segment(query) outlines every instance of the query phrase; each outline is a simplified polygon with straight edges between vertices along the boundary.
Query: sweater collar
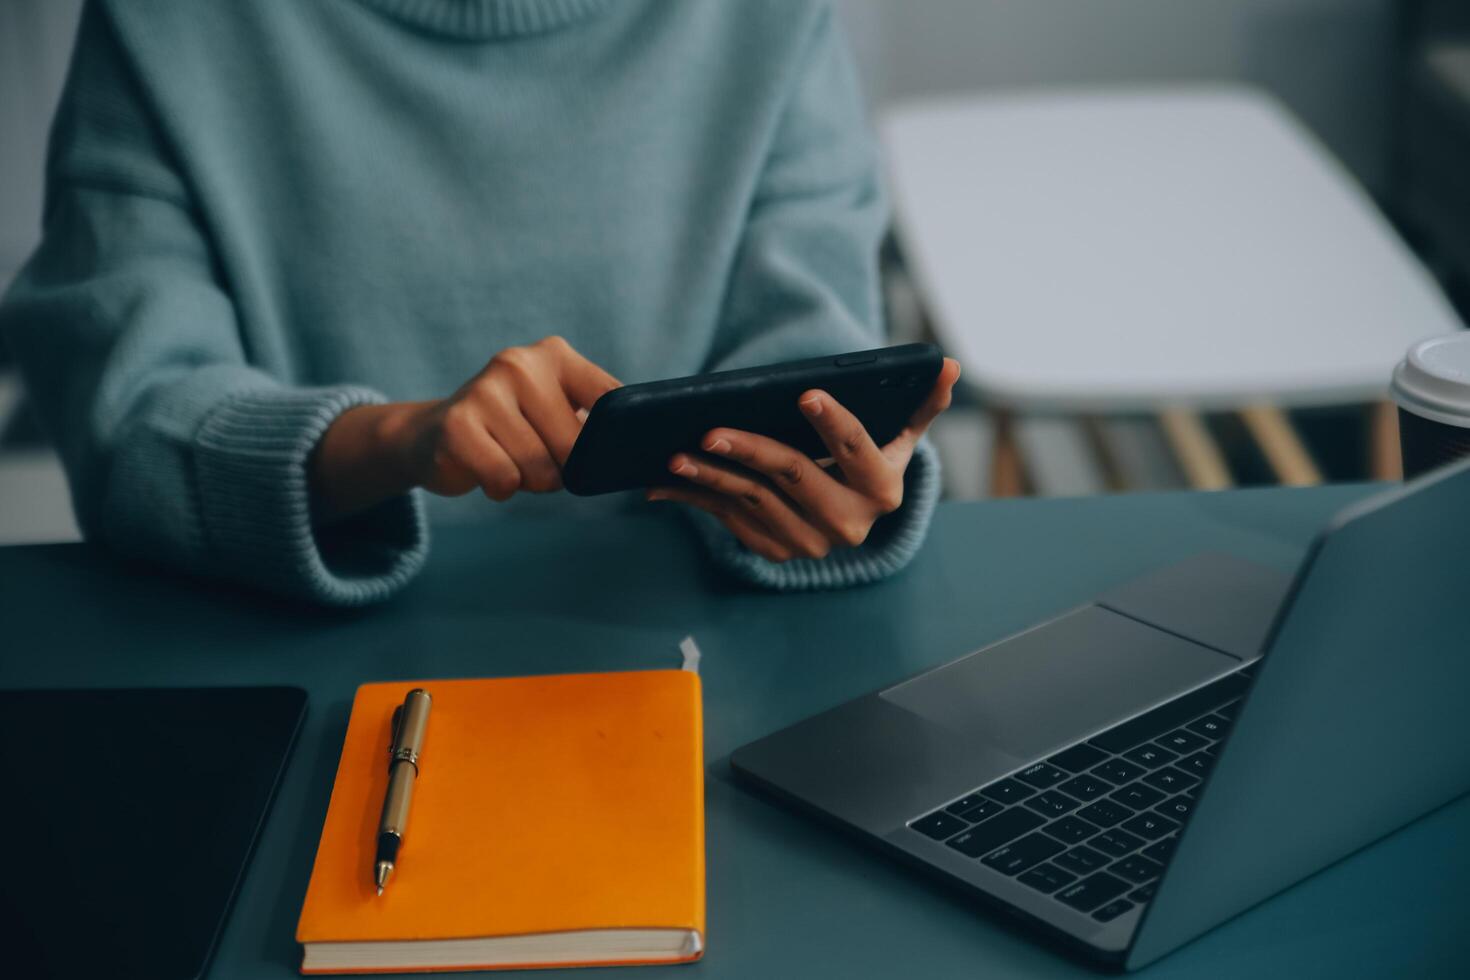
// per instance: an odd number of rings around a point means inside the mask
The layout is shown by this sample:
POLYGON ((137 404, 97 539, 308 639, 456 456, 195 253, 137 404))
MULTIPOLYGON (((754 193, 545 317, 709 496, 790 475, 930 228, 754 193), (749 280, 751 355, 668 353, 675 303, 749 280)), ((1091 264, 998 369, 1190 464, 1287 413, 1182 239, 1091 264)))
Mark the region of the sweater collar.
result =
POLYGON ((366 4, 379 10, 400 21, 438 35, 468 40, 493 40, 549 32, 596 12, 605 6, 608 0, 361 0, 366 4))

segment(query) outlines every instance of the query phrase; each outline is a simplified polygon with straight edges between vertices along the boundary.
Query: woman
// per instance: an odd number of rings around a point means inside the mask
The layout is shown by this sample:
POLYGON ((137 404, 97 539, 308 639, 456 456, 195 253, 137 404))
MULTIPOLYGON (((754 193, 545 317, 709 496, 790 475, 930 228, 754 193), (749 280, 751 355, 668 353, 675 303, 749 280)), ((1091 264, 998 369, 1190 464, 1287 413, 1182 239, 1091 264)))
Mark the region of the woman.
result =
MULTIPOLYGON (((787 0, 731 3, 654 0, 317 0, 307 3, 98 0, 87 8, 51 142, 43 242, 0 308, 0 324, 66 463, 82 528, 126 552, 334 604, 364 603, 387 596, 419 568, 428 546, 419 488, 447 498, 479 489, 496 502, 440 507, 445 520, 609 506, 531 496, 555 490, 583 409, 620 379, 647 380, 878 345, 881 337, 875 254, 885 221, 874 157, 849 64, 825 4, 787 0)), ((744 433, 716 430, 700 454, 669 461, 687 484, 652 494, 694 507, 714 559, 747 580, 782 589, 870 582, 904 565, 917 549, 937 492, 937 463, 918 436, 947 402, 959 366, 949 361, 930 400, 895 443, 878 448, 831 396, 811 391, 801 405, 835 451, 835 471, 744 433)))

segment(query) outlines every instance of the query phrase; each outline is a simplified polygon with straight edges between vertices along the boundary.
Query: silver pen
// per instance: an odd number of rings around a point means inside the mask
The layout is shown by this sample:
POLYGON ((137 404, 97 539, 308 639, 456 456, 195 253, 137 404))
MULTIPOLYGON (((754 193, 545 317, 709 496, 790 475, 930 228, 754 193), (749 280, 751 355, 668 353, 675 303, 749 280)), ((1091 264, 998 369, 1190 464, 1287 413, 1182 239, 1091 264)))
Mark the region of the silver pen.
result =
POLYGON ((389 756, 389 779, 381 813, 374 866, 374 879, 378 895, 382 896, 384 888, 395 869, 408 822, 414 786, 420 771, 422 749, 432 699, 426 691, 416 688, 407 694, 403 704, 395 710, 393 720, 393 735, 389 756))

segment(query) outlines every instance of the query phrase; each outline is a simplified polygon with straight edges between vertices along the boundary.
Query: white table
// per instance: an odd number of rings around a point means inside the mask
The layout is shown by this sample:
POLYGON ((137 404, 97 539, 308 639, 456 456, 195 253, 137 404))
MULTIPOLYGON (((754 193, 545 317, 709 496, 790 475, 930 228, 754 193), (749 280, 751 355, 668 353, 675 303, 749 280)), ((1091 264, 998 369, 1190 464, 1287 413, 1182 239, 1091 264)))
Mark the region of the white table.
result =
POLYGON ((1461 326, 1437 286, 1349 174, 1272 98, 1247 89, 1223 88, 980 96, 913 104, 895 110, 881 121, 900 238, 941 342, 964 363, 964 379, 995 403, 1022 411, 1117 412, 1181 403, 1196 407, 1232 407, 1262 399, 1294 406, 1380 398, 1394 365, 1413 341, 1461 326))
MULTIPOLYGON (((1229 485, 1229 473, 1195 411, 1248 406, 1241 415, 1285 482, 1315 482, 1319 473, 1277 407, 1381 400, 1393 367, 1413 341, 1461 327, 1443 293, 1354 180, 1280 104, 1260 92, 1236 87, 973 96, 913 104, 891 111, 881 123, 901 243, 939 339, 965 365, 963 379, 991 404, 1020 414, 1014 442, 1057 446, 1063 459, 1085 451, 1089 437, 1055 418, 1056 413, 1110 413, 1157 410, 1191 483, 1205 488, 1229 485)), ((1091 492, 1102 485, 1064 464, 1050 492, 1091 492)), ((1396 454, 1390 415, 1381 411, 1376 458, 1389 467, 1396 454)))

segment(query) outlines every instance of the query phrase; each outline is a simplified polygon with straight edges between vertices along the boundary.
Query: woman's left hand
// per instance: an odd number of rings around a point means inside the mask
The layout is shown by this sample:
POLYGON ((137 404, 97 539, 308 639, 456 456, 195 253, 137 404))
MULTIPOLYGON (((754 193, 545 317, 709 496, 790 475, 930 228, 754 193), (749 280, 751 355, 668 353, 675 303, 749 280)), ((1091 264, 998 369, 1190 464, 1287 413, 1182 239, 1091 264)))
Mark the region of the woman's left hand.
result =
POLYGON ((715 515, 748 549, 776 563, 796 558, 823 558, 835 547, 861 545, 880 516, 896 511, 903 502, 904 475, 917 443, 934 419, 948 407, 961 369, 957 361, 946 358, 933 390, 899 435, 880 449, 857 418, 825 391, 813 390, 801 394, 798 405, 828 448, 834 465, 826 469, 804 454, 770 438, 735 429, 717 428, 707 433, 701 445, 708 457, 679 453, 670 460, 669 469, 692 485, 650 489, 646 499, 680 501, 715 515))

